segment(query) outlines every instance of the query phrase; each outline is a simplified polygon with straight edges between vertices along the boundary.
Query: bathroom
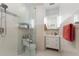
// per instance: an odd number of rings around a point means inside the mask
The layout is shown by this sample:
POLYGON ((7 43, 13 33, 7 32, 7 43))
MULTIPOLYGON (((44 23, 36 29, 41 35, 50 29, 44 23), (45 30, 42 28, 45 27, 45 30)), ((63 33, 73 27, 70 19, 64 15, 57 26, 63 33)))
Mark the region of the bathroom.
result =
MULTIPOLYGON (((78 50, 79 49, 78 42, 78 33, 75 34, 75 41, 73 42, 68 41, 63 38, 63 29, 64 25, 72 23, 73 24, 78 28, 79 23, 78 25, 79 19, 78 21, 79 16, 78 18, 79 12, 79 6, 78 8, 79 3, 73 3, 75 4, 71 3, 0 3, 0 56, 57 56, 72 55, 70 56, 75 55, 79 55, 78 50), (7 6, 7 8, 4 7, 7 6), (70 10, 67 10, 68 9, 70 10), (67 48, 69 49, 66 49, 67 48)), ((74 32, 78 32, 78 29, 74 29, 77 30, 74 32)))

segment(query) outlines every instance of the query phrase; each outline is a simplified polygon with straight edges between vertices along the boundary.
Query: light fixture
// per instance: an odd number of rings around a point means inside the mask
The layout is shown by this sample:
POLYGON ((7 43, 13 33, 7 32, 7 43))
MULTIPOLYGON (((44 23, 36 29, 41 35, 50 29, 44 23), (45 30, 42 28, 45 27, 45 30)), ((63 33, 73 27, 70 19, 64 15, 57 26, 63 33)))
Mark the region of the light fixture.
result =
POLYGON ((49 5, 54 5, 56 3, 49 3, 49 5))

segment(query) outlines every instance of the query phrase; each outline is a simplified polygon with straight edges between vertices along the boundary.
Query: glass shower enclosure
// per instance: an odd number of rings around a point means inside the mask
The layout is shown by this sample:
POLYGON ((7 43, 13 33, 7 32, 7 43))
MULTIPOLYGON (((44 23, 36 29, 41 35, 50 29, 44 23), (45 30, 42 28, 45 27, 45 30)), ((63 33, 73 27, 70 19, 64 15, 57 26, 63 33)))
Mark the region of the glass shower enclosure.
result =
POLYGON ((29 12, 29 20, 25 20, 24 22, 19 22, 18 28, 19 32, 18 31, 19 35, 18 46, 18 55, 25 56, 32 56, 36 55, 36 44, 35 31, 36 33, 35 28, 34 22, 35 20, 35 9, 32 7, 30 7, 28 8, 29 12))

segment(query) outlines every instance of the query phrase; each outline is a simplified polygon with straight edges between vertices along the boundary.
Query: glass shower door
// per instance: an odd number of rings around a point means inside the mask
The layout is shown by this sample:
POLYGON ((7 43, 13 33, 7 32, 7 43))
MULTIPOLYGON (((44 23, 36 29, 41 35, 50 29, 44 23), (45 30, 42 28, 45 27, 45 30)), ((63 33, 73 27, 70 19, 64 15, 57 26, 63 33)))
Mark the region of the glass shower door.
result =
MULTIPOLYGON (((18 31, 19 35, 19 39, 18 43, 19 41, 18 46, 18 53, 19 55, 28 56, 32 56, 36 55, 36 40, 35 35, 36 37, 35 31, 36 33, 35 28, 35 23, 34 25, 35 21, 35 9, 31 7, 28 8, 29 12, 29 18, 28 19, 30 20, 25 20, 24 22, 20 22, 19 25, 19 33, 18 31)), ((22 19, 22 21, 23 21, 23 20, 22 19)))

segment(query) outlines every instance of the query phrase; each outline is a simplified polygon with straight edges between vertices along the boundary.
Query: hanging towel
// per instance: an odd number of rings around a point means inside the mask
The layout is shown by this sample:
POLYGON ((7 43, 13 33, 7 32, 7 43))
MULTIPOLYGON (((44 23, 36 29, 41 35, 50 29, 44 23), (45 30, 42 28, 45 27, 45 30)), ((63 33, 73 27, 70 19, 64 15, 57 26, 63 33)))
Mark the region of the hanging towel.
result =
POLYGON ((68 24, 64 26, 63 29, 63 36, 65 40, 66 38, 66 40, 71 42, 75 40, 75 26, 72 24, 68 24))

